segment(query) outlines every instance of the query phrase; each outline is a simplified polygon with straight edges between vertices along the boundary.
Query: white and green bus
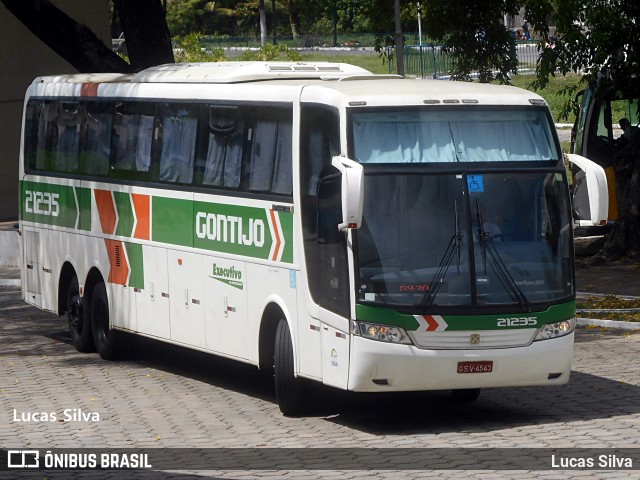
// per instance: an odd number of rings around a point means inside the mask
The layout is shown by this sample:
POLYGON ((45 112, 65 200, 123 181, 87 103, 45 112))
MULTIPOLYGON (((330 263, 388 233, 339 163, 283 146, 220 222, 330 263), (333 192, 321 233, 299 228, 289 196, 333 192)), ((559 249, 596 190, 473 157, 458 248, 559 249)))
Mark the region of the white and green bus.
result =
MULTIPOLYGON (((133 75, 83 74, 36 78, 26 94, 20 168, 20 185, 23 297, 28 303, 66 317, 74 347, 112 360, 126 354, 123 331, 249 363, 267 371, 274 369, 278 405, 284 414, 299 414, 305 406, 302 383, 310 380, 350 391, 375 392, 451 389, 457 397, 473 400, 484 387, 565 384, 569 379, 575 323, 575 293, 570 198, 564 162, 548 107, 539 95, 511 87, 441 81, 409 80, 376 75, 355 66, 330 63, 229 63, 161 65, 133 75)), ((602 170, 582 158, 589 184, 595 186, 592 207, 594 222, 602 215, 602 170)))

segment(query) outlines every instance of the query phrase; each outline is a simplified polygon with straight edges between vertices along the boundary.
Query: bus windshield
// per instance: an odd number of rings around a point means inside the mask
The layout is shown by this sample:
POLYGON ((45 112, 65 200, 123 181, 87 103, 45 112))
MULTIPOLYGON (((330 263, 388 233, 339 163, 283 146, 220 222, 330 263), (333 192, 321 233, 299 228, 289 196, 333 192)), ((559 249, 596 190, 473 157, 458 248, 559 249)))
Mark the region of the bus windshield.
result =
POLYGON ((562 174, 557 172, 487 173, 441 173, 425 175, 417 172, 400 174, 378 167, 374 169, 365 165, 365 197, 363 225, 356 233, 356 250, 359 267, 358 302, 414 309, 419 313, 435 306, 458 307, 484 305, 514 306, 526 312, 532 303, 547 304, 570 296, 573 291, 571 225, 568 215, 568 195, 562 174))
POLYGON ((442 107, 434 108, 423 107, 408 109, 380 109, 352 112, 352 126, 354 159, 361 163, 432 163, 455 162, 520 161, 543 161, 559 159, 549 120, 544 110, 531 108, 513 109, 476 107, 463 109, 442 107))

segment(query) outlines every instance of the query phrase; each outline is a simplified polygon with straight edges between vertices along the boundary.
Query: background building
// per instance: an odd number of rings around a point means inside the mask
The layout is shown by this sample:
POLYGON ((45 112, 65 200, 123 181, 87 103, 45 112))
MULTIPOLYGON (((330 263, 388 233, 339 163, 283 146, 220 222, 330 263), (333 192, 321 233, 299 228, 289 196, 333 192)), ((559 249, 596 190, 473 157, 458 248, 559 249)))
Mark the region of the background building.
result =
MULTIPOLYGON (((24 96, 26 89, 36 76, 77 72, 72 66, 60 57, 22 25, 4 6, 0 3, 0 29, 3 39, 0 45, 0 214, 0 221, 18 219, 18 160, 20 140, 20 130, 24 96)), ((109 0, 51 0, 55 5, 79 23, 86 25, 110 47, 109 0)))

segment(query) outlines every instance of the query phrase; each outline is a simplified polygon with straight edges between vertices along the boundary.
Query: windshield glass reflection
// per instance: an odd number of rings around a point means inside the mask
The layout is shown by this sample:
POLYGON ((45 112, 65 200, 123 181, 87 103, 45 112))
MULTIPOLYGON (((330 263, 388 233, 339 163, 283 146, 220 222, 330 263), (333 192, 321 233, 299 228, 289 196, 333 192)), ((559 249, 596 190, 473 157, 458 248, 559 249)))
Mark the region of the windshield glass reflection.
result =
POLYGON ((571 264, 570 231, 571 225, 567 213, 567 197, 561 173, 490 174, 449 174, 434 175, 365 174, 365 201, 363 227, 356 232, 356 249, 359 266, 359 280, 358 297, 360 302, 427 309, 433 306, 518 305, 525 311, 534 303, 551 302, 571 295, 573 289, 571 264))

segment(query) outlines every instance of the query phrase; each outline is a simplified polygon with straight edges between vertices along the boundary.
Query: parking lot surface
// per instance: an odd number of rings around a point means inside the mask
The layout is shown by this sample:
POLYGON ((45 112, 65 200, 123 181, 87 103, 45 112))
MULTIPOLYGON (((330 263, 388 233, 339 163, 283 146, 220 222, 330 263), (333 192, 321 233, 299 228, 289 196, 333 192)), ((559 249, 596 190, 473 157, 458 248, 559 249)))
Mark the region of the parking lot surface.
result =
MULTIPOLYGON (((0 478, 323 478, 640 478, 639 464, 632 469, 582 470, 520 468, 511 455, 535 449, 561 453, 574 448, 598 450, 616 448, 640 449, 640 332, 584 328, 577 331, 572 376, 569 385, 560 387, 495 389, 485 390, 474 404, 453 404, 449 392, 379 395, 352 394, 330 390, 315 390, 307 417, 284 418, 276 405, 272 379, 254 368, 204 354, 149 341, 136 342, 129 361, 105 362, 95 354, 80 354, 70 345, 65 320, 23 304, 18 287, 0 287, 0 445, 3 449, 124 448, 142 449, 191 448, 233 457, 239 451, 214 449, 275 449, 285 455, 298 447, 320 456, 317 468, 298 469, 294 464, 262 469, 247 461, 252 470, 243 469, 241 459, 226 469, 213 470, 196 463, 187 472, 164 468, 121 474, 116 471, 0 471, 0 478), (361 465, 367 448, 374 455, 393 455, 386 448, 409 454, 415 449, 431 449, 451 460, 459 460, 457 469, 418 470, 398 468, 364 469, 333 469, 329 463, 339 458, 334 452, 343 451, 361 465), (504 449, 485 454, 505 456, 505 467, 487 469, 485 464, 460 459, 471 449, 504 449)), ((481 450, 470 459, 485 455, 481 450)), ((379 467, 378 458, 370 463, 379 467)))

